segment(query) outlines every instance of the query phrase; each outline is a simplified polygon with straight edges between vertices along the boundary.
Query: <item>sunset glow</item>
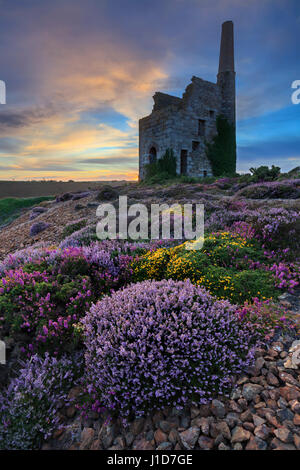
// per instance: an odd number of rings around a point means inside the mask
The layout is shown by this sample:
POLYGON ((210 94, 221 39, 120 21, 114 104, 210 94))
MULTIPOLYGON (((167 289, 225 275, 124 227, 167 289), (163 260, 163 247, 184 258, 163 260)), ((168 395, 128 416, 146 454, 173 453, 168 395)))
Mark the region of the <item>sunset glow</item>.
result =
POLYGON ((229 18, 235 22, 236 40, 238 171, 247 171, 250 166, 274 163, 286 171, 300 164, 300 138, 299 133, 300 107, 291 103, 291 83, 300 77, 300 68, 295 38, 299 38, 300 16, 297 2, 290 0, 240 2, 217 0, 172 0, 145 2, 136 1, 52 0, 4 1, 0 2, 1 15, 0 26, 1 79, 5 81, 7 89, 7 104, 0 106, 0 179, 32 179, 87 180, 136 179, 138 171, 138 119, 150 113, 152 108, 152 96, 157 89, 180 97, 193 74, 215 82, 217 72, 220 23, 229 18))

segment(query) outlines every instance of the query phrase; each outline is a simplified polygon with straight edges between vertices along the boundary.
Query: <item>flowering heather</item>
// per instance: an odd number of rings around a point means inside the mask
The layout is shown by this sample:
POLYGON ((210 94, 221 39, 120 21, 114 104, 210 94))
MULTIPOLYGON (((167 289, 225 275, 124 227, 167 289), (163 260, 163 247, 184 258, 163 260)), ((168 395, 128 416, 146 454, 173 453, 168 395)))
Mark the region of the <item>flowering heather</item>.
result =
POLYGON ((82 246, 90 244, 92 242, 96 241, 96 234, 95 227, 89 226, 87 226, 75 231, 69 235, 65 237, 61 243, 60 243, 59 247, 63 249, 68 247, 75 246, 82 246))
POLYGON ((250 185, 245 188, 241 189, 238 194, 239 198, 241 196, 252 199, 296 199, 300 197, 300 179, 295 179, 293 180, 285 180, 268 182, 262 183, 258 183, 250 185))
POLYGON ((82 356, 76 353, 72 359, 63 357, 59 360, 46 354, 44 358, 34 355, 28 362, 22 363, 22 367, 17 378, 12 379, 6 391, 0 394, 0 449, 4 450, 25 449, 33 450, 39 448, 41 441, 50 437, 53 431, 59 427, 59 417, 57 412, 63 402, 67 403, 67 396, 70 389, 75 385, 82 373, 82 356))
POLYGON ((251 240, 255 238, 255 230, 252 225, 246 222, 241 221, 237 221, 232 224, 231 228, 231 232, 238 235, 242 238, 246 239, 247 240, 251 240))
POLYGON ((242 235, 244 234, 236 229, 244 224, 249 224, 249 234, 245 233, 246 238, 256 237, 267 249, 278 248, 289 248, 296 253, 299 248, 300 212, 296 209, 290 209, 269 207, 257 209, 249 209, 244 201, 232 200, 234 201, 223 201, 218 204, 212 212, 205 206, 205 213, 206 217, 205 228, 206 233, 227 230, 242 235))
POLYGON ((174 245, 175 241, 171 239, 169 240, 151 240, 146 242, 142 241, 129 241, 120 239, 112 240, 104 240, 100 241, 97 239, 95 226, 89 225, 78 230, 74 232, 65 238, 59 245, 61 249, 72 246, 87 246, 91 244, 96 242, 101 245, 105 249, 111 251, 117 250, 119 252, 131 253, 137 251, 143 251, 152 250, 157 248, 161 246, 170 246, 174 245))
POLYGON ((9 257, 5 260, 1 268, 2 274, 0 278, 0 327, 5 335, 18 337, 19 333, 24 333, 23 338, 24 353, 31 355, 36 351, 43 352, 48 350, 55 354, 60 354, 65 351, 74 349, 80 339, 75 333, 77 323, 89 308, 91 302, 99 299, 102 295, 127 283, 130 279, 132 256, 115 250, 114 247, 99 243, 95 243, 89 246, 60 249, 48 249, 44 247, 23 251, 9 257))
MULTIPOLYGON (((111 274, 116 273, 118 264, 118 254, 126 253, 116 241, 103 241, 93 243, 88 246, 73 246, 61 247, 36 246, 27 248, 8 255, 0 265, 0 274, 4 275, 6 271, 20 267, 29 264, 36 266, 44 265, 45 263, 58 272, 61 268, 61 264, 65 263, 67 259, 82 258, 89 264, 94 264, 99 267, 108 266, 111 270, 111 274)), ((134 251, 144 244, 136 244, 132 249, 134 251)), ((149 249, 149 244, 145 244, 145 250, 149 249)), ((127 249, 127 254, 131 253, 128 247, 127 249)), ((125 245, 132 246, 124 241, 125 245)))
POLYGON ((254 298, 252 303, 246 302, 243 306, 239 308, 238 312, 240 320, 246 322, 251 322, 255 327, 267 340, 271 338, 278 329, 282 330, 295 328, 295 324, 293 323, 292 314, 283 307, 268 300, 261 301, 257 298, 254 298))
POLYGON ((277 287, 281 289, 287 289, 290 293, 294 293, 294 289, 300 284, 300 273, 299 264, 289 263, 289 264, 282 262, 277 264, 275 263, 268 267, 269 271, 274 275, 276 282, 277 287))
POLYGON ((92 307, 83 320, 85 333, 87 388, 89 393, 98 399, 101 404, 127 418, 131 414, 142 415, 149 409, 170 406, 182 407, 190 403, 198 404, 205 403, 216 394, 227 394, 231 388, 233 375, 245 371, 252 362, 254 348, 257 338, 251 325, 242 324, 239 320, 234 307, 227 301, 218 301, 202 288, 194 286, 189 280, 181 282, 163 280, 137 283, 104 298, 92 307))
POLYGON ((30 263, 39 264, 43 261, 48 258, 50 252, 57 250, 55 247, 49 247, 42 244, 37 244, 32 246, 9 254, 0 264, 0 274, 3 275, 6 271, 17 268, 30 263))
POLYGON ((5 277, 0 280, 0 328, 4 336, 8 336, 18 338, 22 332, 22 351, 29 356, 37 350, 41 351, 50 350, 56 354, 76 345, 74 334, 74 326, 89 306, 92 295, 89 279, 82 276, 71 280, 66 278, 58 280, 45 272, 36 271, 28 273, 21 268, 7 272, 5 277))
POLYGON ((45 230, 49 227, 49 224, 45 222, 41 221, 42 222, 37 222, 33 224, 30 228, 30 236, 34 236, 45 230))
POLYGON ((282 208, 270 208, 269 210, 263 212, 252 220, 252 223, 256 232, 257 238, 263 242, 265 247, 270 248, 286 247, 291 248, 292 251, 297 251, 300 247, 299 231, 300 227, 300 212, 295 210, 289 210, 282 208))
POLYGON ((238 207, 231 208, 231 207, 228 208, 224 206, 220 206, 217 210, 213 212, 207 220, 205 224, 205 228, 206 232, 211 232, 220 230, 224 230, 226 228, 230 228, 232 224, 237 222, 246 221, 255 217, 259 217, 260 212, 256 210, 251 210, 243 208, 239 209, 238 207))
POLYGON ((47 208, 39 206, 35 206, 37 207, 33 207, 30 214, 30 220, 32 220, 34 219, 41 214, 47 212, 47 208))
POLYGON ((90 197, 91 193, 90 191, 84 191, 86 192, 74 193, 76 194, 72 195, 72 199, 73 201, 88 197, 89 195, 90 197))

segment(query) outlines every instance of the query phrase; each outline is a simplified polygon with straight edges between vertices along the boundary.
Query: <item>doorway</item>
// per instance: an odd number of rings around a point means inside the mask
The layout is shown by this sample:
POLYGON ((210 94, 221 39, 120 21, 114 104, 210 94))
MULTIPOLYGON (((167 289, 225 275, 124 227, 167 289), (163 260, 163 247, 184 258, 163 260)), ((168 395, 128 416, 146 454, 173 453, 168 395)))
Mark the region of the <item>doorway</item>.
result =
POLYGON ((157 154, 156 149, 155 147, 151 147, 149 154, 149 163, 152 164, 156 162, 157 158, 157 154))
POLYGON ((187 174, 187 150, 181 150, 180 163, 180 174, 185 175, 187 174))

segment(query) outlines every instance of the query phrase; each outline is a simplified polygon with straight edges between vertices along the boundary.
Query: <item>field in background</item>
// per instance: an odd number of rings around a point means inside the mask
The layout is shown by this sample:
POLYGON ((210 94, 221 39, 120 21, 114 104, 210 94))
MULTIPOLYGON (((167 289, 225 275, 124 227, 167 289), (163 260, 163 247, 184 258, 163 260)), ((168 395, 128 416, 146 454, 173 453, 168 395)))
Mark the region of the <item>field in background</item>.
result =
POLYGON ((6 198, 0 199, 0 227, 10 222, 14 219, 21 214, 22 210, 39 204, 43 201, 48 200, 54 198, 51 196, 41 196, 43 197, 21 198, 6 198))
POLYGON ((67 192, 71 192, 84 191, 90 189, 95 189, 104 184, 114 185, 115 184, 120 184, 120 181, 113 181, 79 182, 71 181, 67 182, 51 181, 0 181, 0 198, 14 197, 23 198, 45 196, 53 196, 67 192))

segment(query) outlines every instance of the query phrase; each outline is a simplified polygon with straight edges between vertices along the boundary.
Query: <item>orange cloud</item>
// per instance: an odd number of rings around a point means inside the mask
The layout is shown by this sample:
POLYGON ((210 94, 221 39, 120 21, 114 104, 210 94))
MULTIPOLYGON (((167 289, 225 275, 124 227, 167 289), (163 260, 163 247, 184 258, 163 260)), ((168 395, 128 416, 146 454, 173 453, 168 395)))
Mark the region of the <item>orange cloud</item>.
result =
MULTIPOLYGON (((65 169, 72 165, 76 171, 69 175, 72 179, 86 179, 97 178, 88 164, 84 170, 81 162, 85 156, 97 158, 122 155, 136 157, 138 144, 137 124, 139 118, 151 109, 151 96, 157 87, 158 83, 167 78, 167 74, 160 65, 146 58, 136 57, 134 51, 124 45, 105 43, 105 47, 101 44, 82 41, 71 42, 59 36, 52 36, 44 43, 43 58, 38 56, 34 59, 44 65, 39 71, 39 80, 36 86, 37 110, 27 107, 10 109, 12 114, 16 112, 17 121, 8 117, 7 126, 4 119, 0 121, 1 137, 17 139, 23 143, 15 154, 16 162, 6 174, 19 178, 27 171, 45 171, 52 177, 52 173, 45 169, 55 167, 55 174, 65 179, 65 169), (82 118, 82 114, 108 108, 123 116, 128 127, 120 129, 117 125, 107 124, 104 117, 102 122, 89 122, 82 118)), ((121 163, 107 174, 102 169, 96 173, 99 177, 124 179, 124 175, 130 179, 136 179, 137 171, 127 170, 128 160, 124 164, 124 172, 120 173, 121 163)), ((0 167, 3 159, 9 156, 4 152, 0 156, 0 167)))

